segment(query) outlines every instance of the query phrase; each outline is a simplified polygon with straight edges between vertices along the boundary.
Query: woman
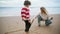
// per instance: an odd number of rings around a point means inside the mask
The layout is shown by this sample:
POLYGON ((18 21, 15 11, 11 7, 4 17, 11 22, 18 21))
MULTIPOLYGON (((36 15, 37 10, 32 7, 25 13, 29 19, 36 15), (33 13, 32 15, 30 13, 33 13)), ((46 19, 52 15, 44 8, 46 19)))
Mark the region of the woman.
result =
POLYGON ((54 18, 51 17, 49 20, 49 16, 46 9, 43 7, 40 8, 41 12, 42 13, 40 13, 34 18, 38 18, 38 26, 40 26, 40 21, 45 21, 46 26, 50 25, 52 22, 50 21, 54 18))

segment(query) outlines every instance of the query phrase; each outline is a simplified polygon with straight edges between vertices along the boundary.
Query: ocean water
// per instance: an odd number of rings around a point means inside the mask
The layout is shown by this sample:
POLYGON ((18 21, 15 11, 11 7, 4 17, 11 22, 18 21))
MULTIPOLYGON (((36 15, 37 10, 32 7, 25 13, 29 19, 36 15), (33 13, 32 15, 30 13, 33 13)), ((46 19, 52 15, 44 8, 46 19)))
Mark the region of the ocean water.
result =
MULTIPOLYGON (((21 16, 20 11, 21 13, 21 8, 23 7, 0 7, 0 17, 3 16, 21 16)), ((45 7, 49 14, 60 14, 60 7, 45 7)), ((30 12, 31 16, 34 15, 38 14, 40 12, 40 8, 38 7, 30 7, 30 12)))

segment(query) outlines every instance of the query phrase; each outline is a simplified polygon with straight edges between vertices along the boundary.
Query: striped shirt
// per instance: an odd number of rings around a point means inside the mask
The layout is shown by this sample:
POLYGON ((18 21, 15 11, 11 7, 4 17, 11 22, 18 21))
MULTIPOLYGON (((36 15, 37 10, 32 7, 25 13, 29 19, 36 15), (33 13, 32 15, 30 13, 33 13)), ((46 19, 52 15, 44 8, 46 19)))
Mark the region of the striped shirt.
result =
POLYGON ((27 7, 25 7, 21 9, 21 16, 23 20, 29 20, 30 16, 29 10, 30 11, 27 7))

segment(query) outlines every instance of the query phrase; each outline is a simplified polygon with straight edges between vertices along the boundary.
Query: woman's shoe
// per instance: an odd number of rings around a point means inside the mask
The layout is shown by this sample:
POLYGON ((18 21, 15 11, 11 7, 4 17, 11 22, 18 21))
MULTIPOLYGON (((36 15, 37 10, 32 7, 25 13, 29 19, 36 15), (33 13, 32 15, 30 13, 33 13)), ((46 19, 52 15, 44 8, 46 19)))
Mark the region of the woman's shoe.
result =
POLYGON ((38 25, 39 27, 41 26, 39 25, 38 25))

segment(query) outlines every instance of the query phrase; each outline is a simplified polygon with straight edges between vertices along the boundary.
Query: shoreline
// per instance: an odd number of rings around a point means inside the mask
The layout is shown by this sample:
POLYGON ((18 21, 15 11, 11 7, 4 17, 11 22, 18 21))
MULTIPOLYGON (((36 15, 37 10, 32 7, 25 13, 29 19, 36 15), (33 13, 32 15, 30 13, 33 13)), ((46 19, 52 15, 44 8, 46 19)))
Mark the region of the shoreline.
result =
MULTIPOLYGON (((1 17, 13 17, 12 15, 10 16, 0 16, 1 17)), ((60 14, 49 14, 50 16, 53 15, 60 15, 60 14)), ((35 15, 30 15, 33 16, 35 15)), ((15 17, 17 16, 13 16, 15 17)), ((19 15, 18 14, 18 16, 19 16, 19 15)), ((20 16, 21 18, 21 15, 20 16)))

